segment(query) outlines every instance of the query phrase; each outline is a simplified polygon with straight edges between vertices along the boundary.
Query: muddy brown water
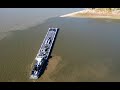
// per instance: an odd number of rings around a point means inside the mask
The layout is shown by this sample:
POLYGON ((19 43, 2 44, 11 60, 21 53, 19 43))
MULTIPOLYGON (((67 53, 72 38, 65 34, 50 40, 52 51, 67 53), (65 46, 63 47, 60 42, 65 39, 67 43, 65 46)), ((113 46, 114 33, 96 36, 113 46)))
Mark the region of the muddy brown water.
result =
POLYGON ((96 81, 120 81, 120 69, 119 71, 120 65, 120 22, 119 20, 105 19, 101 19, 69 18, 63 18, 56 17, 45 20, 43 23, 29 28, 25 30, 20 30, 12 31, 8 32, 11 33, 1 40, 0 41, 0 81, 15 82, 79 82, 83 81, 87 82, 96 81), (29 77, 34 61, 34 59, 43 40, 46 34, 49 27, 56 27, 60 28, 52 53, 52 57, 49 61, 48 66, 43 75, 37 80, 30 80, 29 77))

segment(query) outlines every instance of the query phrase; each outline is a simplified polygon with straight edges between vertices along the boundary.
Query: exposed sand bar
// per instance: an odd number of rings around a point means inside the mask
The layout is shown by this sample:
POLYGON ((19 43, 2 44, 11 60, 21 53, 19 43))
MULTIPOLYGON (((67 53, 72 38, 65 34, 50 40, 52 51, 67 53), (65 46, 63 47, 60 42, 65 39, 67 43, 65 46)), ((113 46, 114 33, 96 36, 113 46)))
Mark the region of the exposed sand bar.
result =
POLYGON ((81 18, 100 18, 113 19, 120 19, 120 14, 119 14, 116 12, 109 13, 103 12, 97 12, 94 10, 87 9, 85 10, 84 10, 76 12, 70 13, 65 15, 59 16, 62 17, 68 17, 81 18))
POLYGON ((78 12, 69 13, 69 14, 62 15, 59 17, 70 17, 76 14, 83 12, 84 11, 76 11, 78 12))

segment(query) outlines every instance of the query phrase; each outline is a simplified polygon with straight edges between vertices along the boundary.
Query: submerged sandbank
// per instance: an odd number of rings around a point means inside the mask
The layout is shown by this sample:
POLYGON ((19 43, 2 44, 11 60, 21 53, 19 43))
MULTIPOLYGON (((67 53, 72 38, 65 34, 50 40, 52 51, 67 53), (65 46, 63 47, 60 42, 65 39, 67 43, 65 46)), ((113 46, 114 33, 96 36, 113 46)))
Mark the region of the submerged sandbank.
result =
POLYGON ((13 33, 11 32, 0 32, 0 40, 4 39, 6 37, 11 35, 13 33))

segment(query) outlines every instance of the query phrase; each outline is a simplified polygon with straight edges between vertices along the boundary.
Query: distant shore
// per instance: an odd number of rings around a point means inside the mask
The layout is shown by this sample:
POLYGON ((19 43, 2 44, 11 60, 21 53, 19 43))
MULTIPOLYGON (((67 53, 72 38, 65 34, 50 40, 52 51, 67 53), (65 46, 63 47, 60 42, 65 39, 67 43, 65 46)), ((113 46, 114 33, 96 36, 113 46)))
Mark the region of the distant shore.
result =
POLYGON ((120 19, 120 13, 116 12, 109 13, 107 12, 108 13, 104 12, 97 12, 94 10, 88 9, 86 9, 81 11, 70 13, 65 15, 59 16, 62 17, 69 17, 82 18, 102 18, 115 19, 120 19))

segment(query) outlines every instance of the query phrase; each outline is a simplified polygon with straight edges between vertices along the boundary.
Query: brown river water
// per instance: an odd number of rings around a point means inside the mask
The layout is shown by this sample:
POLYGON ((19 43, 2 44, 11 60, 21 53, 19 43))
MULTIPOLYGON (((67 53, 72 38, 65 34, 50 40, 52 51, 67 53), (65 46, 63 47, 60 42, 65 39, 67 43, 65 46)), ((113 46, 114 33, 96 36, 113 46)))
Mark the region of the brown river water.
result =
POLYGON ((120 20, 104 19, 96 19, 74 18, 63 18, 59 17, 55 16, 57 17, 52 17, 45 20, 41 23, 25 29, 19 29, 11 31, 12 30, 5 32, 1 32, 0 35, 2 37, 0 41, 0 81, 3 82, 81 82, 102 81, 120 81, 120 69, 119 71, 120 65, 120 20), (49 27, 56 27, 60 28, 52 53, 52 58, 49 59, 49 62, 47 68, 42 76, 37 80, 30 80, 29 77, 31 72, 35 57, 46 34, 49 27))

